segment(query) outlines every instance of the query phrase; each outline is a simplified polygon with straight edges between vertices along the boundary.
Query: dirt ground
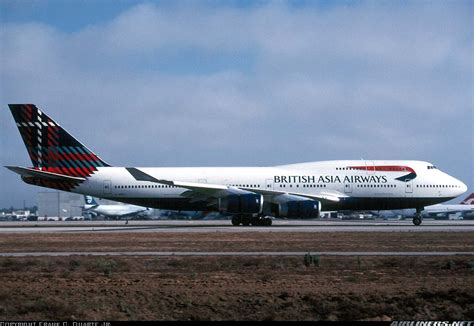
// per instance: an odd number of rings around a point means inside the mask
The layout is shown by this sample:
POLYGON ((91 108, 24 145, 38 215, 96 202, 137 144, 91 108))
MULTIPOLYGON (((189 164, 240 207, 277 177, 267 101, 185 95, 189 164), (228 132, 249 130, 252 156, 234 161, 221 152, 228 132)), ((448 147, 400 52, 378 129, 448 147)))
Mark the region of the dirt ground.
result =
POLYGON ((96 232, 98 233, 8 233, 0 235, 0 252, 49 251, 55 252, 62 251, 474 251, 474 237, 472 232, 348 232, 326 233, 301 232, 287 233, 275 232, 223 233, 219 232, 187 233, 160 232, 126 233, 96 232))
MULTIPOLYGON (((124 257, 92 256, 0 258, 0 320, 76 319, 81 320, 391 320, 472 320, 474 316, 474 256, 412 257, 348 257, 306 256, 290 257, 124 257)), ((109 233, 104 234, 3 234, 0 238, 0 251, 69 251, 73 249, 97 251, 141 250, 148 251, 196 251, 200 250, 221 251, 289 250, 300 251, 392 251, 401 250, 424 251, 474 251, 472 233, 404 233, 270 234, 205 234, 109 233)))

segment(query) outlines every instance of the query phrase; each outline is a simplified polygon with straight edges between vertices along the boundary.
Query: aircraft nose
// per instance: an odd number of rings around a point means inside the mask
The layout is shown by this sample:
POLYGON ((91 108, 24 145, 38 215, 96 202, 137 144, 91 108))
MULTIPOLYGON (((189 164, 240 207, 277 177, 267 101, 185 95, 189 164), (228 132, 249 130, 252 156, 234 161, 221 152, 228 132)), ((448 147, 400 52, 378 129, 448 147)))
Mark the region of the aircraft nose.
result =
POLYGON ((457 196, 461 195, 467 191, 467 185, 465 184, 461 181, 460 180, 453 177, 451 177, 455 180, 452 180, 453 182, 456 186, 457 187, 453 189, 455 193, 456 197, 457 196))
POLYGON ((460 189, 462 195, 464 193, 467 191, 467 185, 460 181, 458 181, 460 185, 460 189))

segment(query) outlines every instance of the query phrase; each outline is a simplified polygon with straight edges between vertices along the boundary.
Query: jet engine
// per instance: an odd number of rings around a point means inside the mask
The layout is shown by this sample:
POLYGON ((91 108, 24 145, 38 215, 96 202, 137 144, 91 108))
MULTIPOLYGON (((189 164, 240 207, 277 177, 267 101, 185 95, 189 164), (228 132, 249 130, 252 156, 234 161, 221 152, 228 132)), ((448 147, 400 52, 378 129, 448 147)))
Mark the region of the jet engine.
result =
POLYGON ((247 193, 243 194, 231 194, 218 199, 218 208, 220 212, 232 213, 241 214, 258 214, 262 212, 263 206, 263 196, 259 194, 251 193, 247 193))
POLYGON ((308 199, 302 200, 291 200, 278 203, 272 205, 274 216, 280 218, 299 218, 304 219, 319 218, 320 214, 321 205, 319 201, 308 199))

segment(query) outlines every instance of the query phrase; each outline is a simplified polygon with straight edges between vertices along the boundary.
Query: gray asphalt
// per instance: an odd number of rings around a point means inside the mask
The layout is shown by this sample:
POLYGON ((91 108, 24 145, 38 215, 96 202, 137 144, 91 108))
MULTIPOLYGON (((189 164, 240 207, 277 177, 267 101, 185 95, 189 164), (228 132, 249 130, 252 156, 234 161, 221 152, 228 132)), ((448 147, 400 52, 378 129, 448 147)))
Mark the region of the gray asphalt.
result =
POLYGON ((203 233, 214 232, 474 232, 474 221, 450 220, 425 220, 421 226, 414 226, 410 220, 397 220, 393 221, 377 220, 368 221, 364 220, 359 221, 323 220, 274 220, 272 227, 233 227, 229 220, 189 221, 155 220, 151 221, 129 221, 127 225, 125 221, 105 221, 35 222, 0 222, 0 233, 10 233, 25 232, 29 233, 48 232, 56 233, 89 232, 195 232, 203 233))
POLYGON ((122 252, 20 252, 0 253, 0 257, 58 257, 81 256, 158 256, 162 257, 185 256, 201 256, 205 257, 212 256, 294 256, 302 256, 308 254, 322 256, 474 256, 474 252, 403 252, 341 252, 337 251, 321 252, 236 252, 161 252, 157 251, 145 252, 126 252, 120 251, 122 252))

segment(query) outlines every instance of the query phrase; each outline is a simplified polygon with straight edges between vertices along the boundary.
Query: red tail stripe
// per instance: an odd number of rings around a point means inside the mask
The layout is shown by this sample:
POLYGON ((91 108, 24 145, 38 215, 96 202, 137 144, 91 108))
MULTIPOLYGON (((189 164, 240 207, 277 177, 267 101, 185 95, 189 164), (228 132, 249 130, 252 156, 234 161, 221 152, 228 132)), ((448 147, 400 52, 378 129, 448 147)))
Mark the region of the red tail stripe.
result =
POLYGON ((74 155, 78 156, 82 161, 94 161, 98 160, 97 156, 93 154, 84 154, 78 153, 74 155))
MULTIPOLYGON (((84 177, 84 176, 80 171, 79 172, 77 168, 67 168, 66 170, 68 171, 68 175, 74 176, 77 177, 84 177)), ((65 169, 64 167, 63 169, 65 169)))
POLYGON ((82 168, 81 170, 88 176, 92 174, 93 170, 86 168, 82 168))
MULTIPOLYGON (((87 175, 83 175, 83 173, 79 170, 76 168, 63 168, 61 169, 66 169, 66 171, 73 171, 68 173, 74 173, 75 176, 79 176, 84 177, 87 175)), ((57 154, 60 159, 59 161, 71 161, 71 159, 67 158, 67 154, 62 154, 58 152, 57 154), (62 155, 65 155, 66 157, 65 159, 62 155)), ((66 174, 68 174, 67 172, 66 174)))
POLYGON ((47 167, 49 168, 44 168, 45 171, 54 173, 66 175, 73 176, 77 177, 78 176, 84 177, 83 173, 76 168, 71 168, 47 167))
POLYGON ((21 112, 25 112, 28 118, 27 122, 31 122, 32 118, 32 113, 33 109, 32 109, 31 105, 26 105, 26 110, 25 110, 21 112))
POLYGON ((38 159, 38 157, 34 151, 33 153, 33 149, 29 148, 31 149, 28 149, 28 152, 30 157, 32 161, 37 161, 38 159))
POLYGON ((72 175, 73 173, 73 176, 82 176, 77 170, 76 168, 68 168, 68 172, 69 170, 72 175))
POLYGON ((56 142, 55 144, 55 139, 51 136, 52 135, 48 133, 47 139, 47 143, 48 147, 55 146, 58 144, 56 142))
MULTIPOLYGON (((48 171, 61 174, 84 177, 90 176, 96 169, 93 167, 86 168, 88 167, 50 167, 46 169, 48 171)), ((55 148, 49 148, 47 154, 45 158, 50 162, 69 162, 73 161, 77 162, 79 159, 74 154, 62 153, 57 152, 51 149, 55 148)), ((32 155, 32 160, 37 160, 36 155, 32 155)))
POLYGON ((415 172, 413 169, 407 166, 350 166, 349 168, 351 169, 369 171, 376 171, 395 172, 415 172))
POLYGON ((68 171, 70 169, 61 167, 60 170, 63 172, 60 174, 70 175, 72 174, 68 171))
POLYGON ((69 155, 67 156, 72 158, 72 161, 78 161, 80 160, 74 153, 70 153, 66 155, 69 155))
POLYGON ((72 156, 69 156, 71 155, 65 152, 61 153, 58 152, 59 155, 62 156, 64 161, 73 161, 77 160, 71 157, 72 156))
POLYGON ((48 134, 48 145, 58 146, 58 142, 57 137, 56 138, 53 134, 49 133, 48 134))
POLYGON ((83 177, 87 177, 88 175, 88 174, 83 172, 81 168, 73 168, 73 172, 74 170, 79 176, 83 177))
POLYGON ((58 138, 58 133, 56 125, 55 127, 50 126, 48 129, 48 132, 51 134, 56 138, 58 138))
POLYGON ((32 140, 32 136, 31 131, 27 132, 24 131, 25 141, 29 144, 27 145, 31 146, 32 140))

